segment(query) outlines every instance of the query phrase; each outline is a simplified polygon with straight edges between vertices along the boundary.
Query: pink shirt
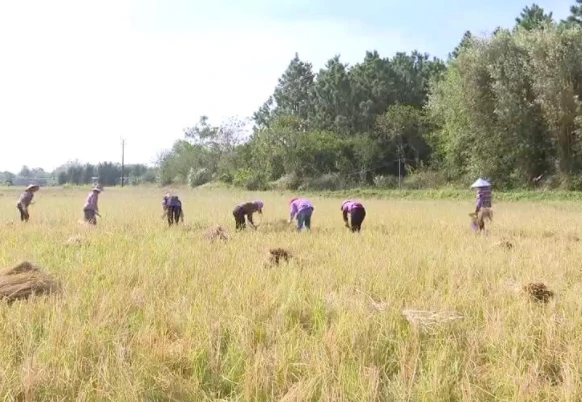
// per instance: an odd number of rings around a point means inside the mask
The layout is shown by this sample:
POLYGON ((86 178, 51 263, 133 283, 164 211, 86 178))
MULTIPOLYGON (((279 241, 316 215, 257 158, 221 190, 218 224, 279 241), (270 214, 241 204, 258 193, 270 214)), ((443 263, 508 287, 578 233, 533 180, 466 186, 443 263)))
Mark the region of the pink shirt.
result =
POLYGON ((342 211, 347 213, 352 211, 355 208, 363 208, 362 204, 358 202, 354 201, 349 201, 342 205, 342 211))
POLYGON ((91 192, 87 197, 85 204, 83 208, 87 210, 98 211, 98 193, 94 192, 91 192))
POLYGON ((305 199, 297 199, 290 204, 290 221, 291 219, 292 221, 296 214, 305 209, 309 208, 313 208, 312 204, 309 200, 305 199))
POLYGON ((30 191, 24 191, 21 195, 17 204, 18 206, 19 204, 25 207, 28 207, 30 204, 35 194, 30 191))

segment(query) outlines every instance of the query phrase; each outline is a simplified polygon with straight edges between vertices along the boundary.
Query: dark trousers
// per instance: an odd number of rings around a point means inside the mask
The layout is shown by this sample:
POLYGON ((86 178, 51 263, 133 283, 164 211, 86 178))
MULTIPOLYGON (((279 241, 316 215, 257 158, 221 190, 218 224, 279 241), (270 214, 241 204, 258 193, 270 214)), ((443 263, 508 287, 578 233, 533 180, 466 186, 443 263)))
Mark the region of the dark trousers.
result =
POLYGON ((167 217, 169 226, 170 226, 175 223, 178 224, 181 219, 183 222, 183 216, 182 207, 180 206, 170 206, 168 207, 167 208, 167 217))
POLYGON ((97 222, 96 217, 96 211, 89 209, 85 209, 83 210, 84 214, 84 220, 90 224, 95 225, 96 225, 97 222))
POLYGON ((242 211, 242 208, 236 208, 233 210, 233 214, 235 221, 236 230, 241 230, 246 228, 246 222, 245 215, 242 211))
POLYGON ((20 212, 21 221, 23 222, 27 222, 29 219, 29 214, 27 208, 26 208, 20 204, 18 204, 17 207, 20 212))
POLYGON ((360 232, 361 228, 361 226, 364 220, 366 215, 366 210, 362 207, 360 208, 356 208, 352 209, 351 213, 351 231, 354 232, 360 232))

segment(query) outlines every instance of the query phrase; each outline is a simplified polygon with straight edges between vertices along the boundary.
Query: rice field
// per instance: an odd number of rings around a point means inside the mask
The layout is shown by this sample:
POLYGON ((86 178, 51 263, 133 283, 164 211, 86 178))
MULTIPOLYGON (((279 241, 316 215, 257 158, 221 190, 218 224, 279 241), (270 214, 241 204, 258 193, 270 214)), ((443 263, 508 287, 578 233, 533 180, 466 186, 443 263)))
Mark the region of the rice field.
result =
POLYGON ((489 237, 476 237, 468 226, 474 200, 454 201, 362 200, 368 212, 361 234, 351 234, 342 224, 339 199, 312 198, 315 208, 312 233, 297 233, 282 220, 288 219, 288 194, 235 192, 221 189, 185 190, 179 192, 185 211, 185 226, 170 228, 161 217, 162 189, 105 189, 99 199, 102 217, 95 228, 78 223, 88 189, 40 189, 30 210, 31 222, 21 225, 15 204, 21 189, 0 189, 0 269, 25 260, 37 265, 61 281, 60 293, 0 305, 0 399, 30 401, 496 401, 582 401, 582 241, 582 206, 570 202, 497 203, 489 237), (259 229, 235 234, 232 210, 237 203, 258 198, 266 203, 259 229), (520 288, 529 282, 542 282, 555 293, 547 303, 535 302, 520 288), (268 265, 270 248, 282 248, 292 253, 291 261, 268 265), (203 233, 216 224, 228 231, 229 241, 209 241, 203 233), (432 318, 406 318, 402 310, 432 310, 432 318))

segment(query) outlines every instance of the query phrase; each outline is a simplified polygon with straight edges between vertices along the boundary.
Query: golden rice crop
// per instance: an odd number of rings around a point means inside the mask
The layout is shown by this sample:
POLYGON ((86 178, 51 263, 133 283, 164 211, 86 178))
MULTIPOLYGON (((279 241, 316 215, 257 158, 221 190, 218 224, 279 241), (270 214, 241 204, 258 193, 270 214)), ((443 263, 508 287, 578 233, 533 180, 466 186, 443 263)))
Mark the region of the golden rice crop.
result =
POLYGON ((0 265, 9 267, 22 260, 31 261, 58 278, 64 287, 58 297, 37 297, 15 303, 0 303, 0 396, 2 400, 32 400, 199 401, 222 400, 269 401, 381 401, 582 400, 582 352, 577 341, 582 325, 580 292, 582 288, 581 251, 576 240, 582 226, 582 206, 567 202, 494 203, 495 221, 488 225, 489 236, 474 236, 466 216, 474 201, 444 201, 362 200, 368 213, 360 235, 344 230, 338 199, 314 198, 313 232, 298 233, 282 220, 288 217, 288 194, 235 192, 221 189, 182 190, 179 194, 184 206, 186 227, 170 227, 160 218, 163 189, 145 188, 106 189, 100 196, 101 216, 96 227, 77 224, 87 189, 42 189, 37 193, 28 224, 20 224, 14 203, 21 189, 1 189, 0 222, 14 221, 14 225, 0 225, 0 265), (237 203, 258 198, 266 203, 259 230, 235 231, 232 210, 237 203), (550 303, 532 303, 499 285, 503 283, 547 283, 558 296, 550 303), (419 332, 402 315, 404 311, 455 312, 464 318, 419 332), (294 259, 283 269, 264 269, 265 250, 276 246, 291 250, 303 259, 297 264, 294 259), (206 228, 219 226, 229 233, 229 242, 210 242, 203 236, 206 228), (83 238, 83 247, 68 246, 70 238, 83 238), (512 251, 494 245, 502 240, 513 243, 512 251))

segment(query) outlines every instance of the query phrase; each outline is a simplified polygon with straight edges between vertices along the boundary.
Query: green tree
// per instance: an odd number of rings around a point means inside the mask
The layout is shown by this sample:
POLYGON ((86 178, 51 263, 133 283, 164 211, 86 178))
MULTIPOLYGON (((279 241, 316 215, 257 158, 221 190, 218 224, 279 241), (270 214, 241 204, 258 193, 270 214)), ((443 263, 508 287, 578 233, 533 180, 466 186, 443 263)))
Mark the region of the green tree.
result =
POLYGON ((547 25, 553 23, 553 13, 546 14, 543 8, 534 3, 532 6, 526 6, 521 13, 520 16, 515 19, 516 23, 516 28, 522 28, 526 30, 543 29, 547 25))
POLYGON ((353 118, 352 101, 352 92, 350 82, 348 75, 348 66, 340 61, 340 57, 336 56, 327 62, 325 68, 320 70, 313 88, 312 105, 312 127, 323 130, 332 130, 345 133, 351 130, 353 118))
POLYGON ((312 70, 312 64, 302 61, 296 53, 286 70, 280 78, 272 96, 267 101, 258 111, 254 113, 253 119, 257 127, 264 127, 269 125, 273 118, 277 116, 288 115, 297 116, 305 125, 311 112, 311 105, 310 97, 315 79, 315 75, 312 70))
POLYGON ((568 16, 567 21, 574 24, 578 25, 582 25, 582 0, 575 0, 575 4, 571 6, 570 11, 570 16, 568 16))
POLYGON ((471 46, 473 40, 473 36, 471 32, 470 31, 466 31, 463 36, 459 44, 449 55, 449 61, 458 57, 460 53, 462 50, 471 46))

